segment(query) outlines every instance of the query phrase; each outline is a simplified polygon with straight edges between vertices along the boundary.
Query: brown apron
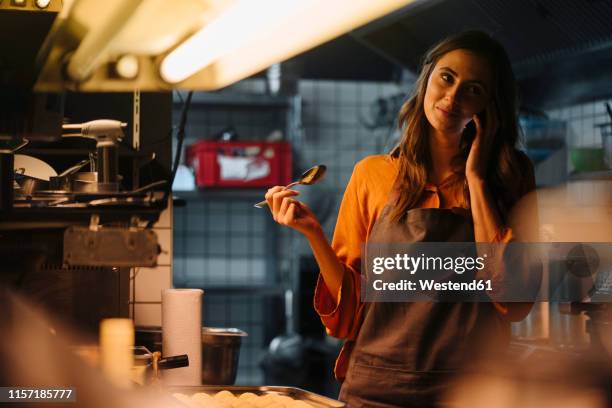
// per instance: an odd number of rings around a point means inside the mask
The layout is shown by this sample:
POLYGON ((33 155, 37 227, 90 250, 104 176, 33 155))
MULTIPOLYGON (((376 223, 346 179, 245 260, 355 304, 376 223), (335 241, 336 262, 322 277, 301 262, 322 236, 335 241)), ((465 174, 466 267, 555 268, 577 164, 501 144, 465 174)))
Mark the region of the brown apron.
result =
MULTIPOLYGON (((474 357, 475 348, 482 348, 485 335, 487 347, 502 347, 510 328, 502 321, 491 303, 395 302, 373 302, 364 304, 362 323, 351 354, 346 378, 342 385, 339 398, 351 407, 431 407, 440 406, 454 374, 474 357)), ((391 197, 374 226, 368 242, 385 243, 434 242, 474 242, 473 224, 470 217, 450 209, 439 209, 427 208, 410 210, 402 224, 389 222, 391 197)))

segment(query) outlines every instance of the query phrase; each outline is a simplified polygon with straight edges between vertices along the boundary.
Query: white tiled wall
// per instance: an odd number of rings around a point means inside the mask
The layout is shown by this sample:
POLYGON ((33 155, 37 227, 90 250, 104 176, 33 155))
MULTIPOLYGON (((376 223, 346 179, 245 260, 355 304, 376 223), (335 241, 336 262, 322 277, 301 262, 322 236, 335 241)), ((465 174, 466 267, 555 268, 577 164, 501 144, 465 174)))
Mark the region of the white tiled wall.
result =
POLYGON ((173 216, 172 199, 170 199, 168 208, 161 213, 159 221, 152 227, 157 235, 159 244, 161 248, 161 253, 158 258, 157 266, 153 268, 135 268, 131 271, 130 292, 130 300, 132 304, 130 311, 136 325, 146 325, 161 326, 161 292, 165 289, 172 288, 172 273, 173 233, 172 235, 173 216))

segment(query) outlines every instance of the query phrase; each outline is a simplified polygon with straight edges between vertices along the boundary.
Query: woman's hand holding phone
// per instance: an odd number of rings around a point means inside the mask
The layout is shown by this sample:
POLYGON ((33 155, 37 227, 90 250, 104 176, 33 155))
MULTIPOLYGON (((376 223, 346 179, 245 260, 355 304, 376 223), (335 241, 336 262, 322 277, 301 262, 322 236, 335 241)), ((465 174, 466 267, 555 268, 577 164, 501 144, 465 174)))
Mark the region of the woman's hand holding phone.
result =
POLYGON ((473 120, 475 127, 475 134, 466 163, 465 173, 467 178, 485 179, 487 169, 489 162, 490 154, 495 135, 499 128, 499 121, 494 106, 489 105, 482 114, 473 114, 473 120))

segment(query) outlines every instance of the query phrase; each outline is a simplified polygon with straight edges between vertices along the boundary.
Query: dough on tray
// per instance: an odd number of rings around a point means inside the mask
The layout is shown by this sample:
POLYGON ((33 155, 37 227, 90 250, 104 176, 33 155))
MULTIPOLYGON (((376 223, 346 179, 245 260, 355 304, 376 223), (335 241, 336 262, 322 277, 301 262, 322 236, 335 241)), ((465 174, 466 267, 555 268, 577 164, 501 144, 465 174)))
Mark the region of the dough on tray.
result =
POLYGON ((250 392, 246 392, 242 394, 237 398, 242 399, 248 399, 257 398, 259 397, 255 394, 250 392))
POLYGON ((230 399, 232 400, 236 398, 231 392, 226 390, 223 390, 214 395, 214 397, 218 399, 230 399))
POLYGON ((313 408, 312 405, 300 400, 296 400, 286 395, 280 395, 272 393, 263 395, 257 395, 251 392, 245 392, 237 396, 227 390, 222 390, 213 395, 202 392, 195 393, 191 397, 181 393, 177 393, 171 394, 177 399, 186 405, 190 408, 313 408))

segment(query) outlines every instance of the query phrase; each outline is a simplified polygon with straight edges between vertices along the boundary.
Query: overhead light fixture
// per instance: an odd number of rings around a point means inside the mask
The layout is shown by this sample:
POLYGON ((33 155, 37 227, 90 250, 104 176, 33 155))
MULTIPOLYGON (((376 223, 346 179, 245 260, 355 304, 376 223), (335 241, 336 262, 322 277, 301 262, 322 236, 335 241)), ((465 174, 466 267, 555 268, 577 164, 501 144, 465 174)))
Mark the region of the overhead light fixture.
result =
POLYGON ((111 13, 94 32, 85 37, 69 61, 66 71, 71 80, 81 81, 88 77, 92 72, 96 68, 103 62, 106 57, 113 40, 120 31, 127 23, 142 3, 144 0, 132 0, 119 3, 117 7, 113 8, 111 13))
POLYGON ((128 91, 138 88, 143 91, 166 90, 173 88, 196 90, 215 90, 229 85, 377 19, 405 6, 414 0, 172 0, 72 0, 66 2, 38 56, 40 73, 36 86, 37 91, 49 92, 65 89, 77 89, 81 91, 128 91), (123 70, 116 73, 110 67, 123 70))
POLYGON ((391 12, 411 2, 411 0, 291 0, 238 0, 215 19, 177 47, 164 58, 160 67, 161 78, 172 84, 177 84, 204 70, 198 77, 203 83, 204 88, 220 88, 257 72, 273 64, 287 59, 391 12))
POLYGON ((295 14, 302 13, 304 8, 311 7, 315 2, 308 0, 270 0, 248 1, 240 0, 223 13, 184 42, 167 56, 163 61, 161 67, 161 77, 169 83, 176 83, 183 80, 209 65, 221 57, 237 50, 250 42, 259 35, 276 27, 283 20, 295 14))

